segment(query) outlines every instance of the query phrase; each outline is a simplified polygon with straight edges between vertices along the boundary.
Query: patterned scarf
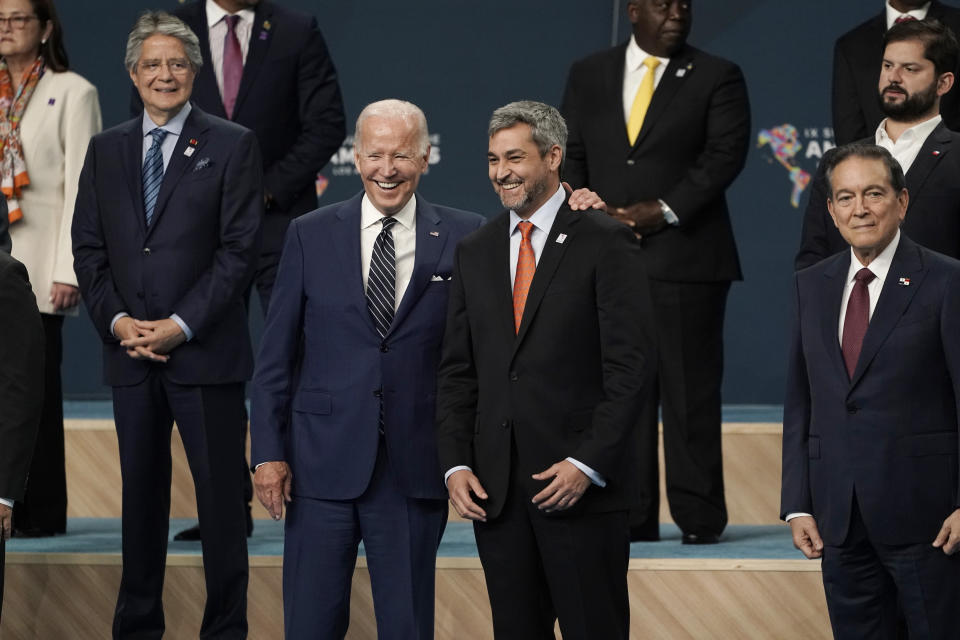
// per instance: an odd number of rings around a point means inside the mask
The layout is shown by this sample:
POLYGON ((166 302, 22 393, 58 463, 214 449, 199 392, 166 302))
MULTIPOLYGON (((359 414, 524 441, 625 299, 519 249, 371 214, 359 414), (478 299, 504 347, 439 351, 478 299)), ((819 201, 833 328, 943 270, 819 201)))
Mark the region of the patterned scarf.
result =
POLYGON ((7 199, 9 223, 13 223, 24 217, 18 201, 21 195, 21 190, 30 183, 24 160, 20 131, 20 121, 37 84, 45 69, 43 57, 39 56, 29 71, 22 85, 16 89, 5 59, 0 59, 0 190, 7 199))

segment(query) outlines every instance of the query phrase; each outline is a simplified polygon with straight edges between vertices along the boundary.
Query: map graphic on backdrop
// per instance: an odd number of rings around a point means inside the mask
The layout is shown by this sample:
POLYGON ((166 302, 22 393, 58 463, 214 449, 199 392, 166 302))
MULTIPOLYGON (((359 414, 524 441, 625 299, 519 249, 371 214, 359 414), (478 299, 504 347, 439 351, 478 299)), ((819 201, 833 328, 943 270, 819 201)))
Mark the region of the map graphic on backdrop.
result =
POLYGON ((760 130, 757 136, 757 148, 767 148, 768 154, 766 158, 768 162, 777 162, 786 170, 791 187, 790 201, 792 208, 798 208, 801 195, 808 186, 820 158, 826 151, 835 146, 833 139, 833 130, 829 127, 804 127, 802 136, 795 125, 786 123, 779 126, 760 130))

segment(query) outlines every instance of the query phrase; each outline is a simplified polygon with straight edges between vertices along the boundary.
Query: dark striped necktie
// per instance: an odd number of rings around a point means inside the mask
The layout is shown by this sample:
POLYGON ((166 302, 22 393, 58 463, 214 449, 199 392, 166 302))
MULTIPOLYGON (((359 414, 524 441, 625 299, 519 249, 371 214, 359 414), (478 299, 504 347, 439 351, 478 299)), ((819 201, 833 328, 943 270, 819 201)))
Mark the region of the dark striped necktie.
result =
POLYGON ((392 217, 385 217, 381 220, 383 227, 376 239, 371 257, 366 294, 369 310, 380 336, 384 337, 387 333, 393 320, 395 303, 396 273, 395 247, 391 228, 397 221, 392 217))
POLYGON ((162 182, 164 170, 161 146, 168 132, 160 128, 155 128, 149 132, 153 140, 143 164, 142 173, 142 184, 147 227, 151 224, 157 199, 162 182))

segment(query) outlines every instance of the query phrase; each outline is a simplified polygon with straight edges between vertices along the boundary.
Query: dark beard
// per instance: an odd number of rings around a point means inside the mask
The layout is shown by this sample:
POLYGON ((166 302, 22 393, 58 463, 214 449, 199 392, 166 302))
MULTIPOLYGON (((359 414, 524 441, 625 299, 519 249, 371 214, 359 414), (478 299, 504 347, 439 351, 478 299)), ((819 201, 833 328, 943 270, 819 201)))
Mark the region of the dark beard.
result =
POLYGON ((884 115, 896 121, 905 122, 915 121, 930 112, 937 100, 935 81, 925 90, 908 96, 901 103, 892 103, 885 100, 882 91, 879 95, 880 109, 884 115))

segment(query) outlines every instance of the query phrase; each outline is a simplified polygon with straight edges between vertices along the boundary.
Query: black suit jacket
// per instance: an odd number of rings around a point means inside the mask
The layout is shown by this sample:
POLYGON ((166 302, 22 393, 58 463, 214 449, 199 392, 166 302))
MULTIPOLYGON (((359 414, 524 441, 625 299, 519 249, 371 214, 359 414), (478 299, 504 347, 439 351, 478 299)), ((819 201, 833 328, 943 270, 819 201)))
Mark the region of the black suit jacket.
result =
POLYGON ((622 89, 626 43, 577 62, 571 67, 561 109, 570 130, 563 176, 575 188, 587 186, 598 193, 612 206, 622 206, 645 200, 663 199, 679 217, 680 224, 644 238, 642 244, 649 275, 654 279, 672 281, 731 281, 742 277, 724 192, 744 167, 750 136, 749 106, 743 76, 738 66, 687 45, 671 59, 654 94, 642 128, 633 147, 629 144, 623 110, 622 89))
POLYGON ((0 251, 0 370, 0 497, 17 501, 23 497, 41 413, 43 394, 44 332, 34 295, 24 266, 6 253, 0 251))
POLYGON ((146 227, 141 180, 142 139, 141 117, 127 122, 92 137, 81 173, 72 226, 74 265, 83 299, 103 342, 105 384, 113 386, 134 385, 143 380, 151 367, 158 367, 174 382, 185 385, 218 384, 247 380, 252 372, 252 356, 243 294, 250 283, 257 252, 257 233, 263 211, 261 162, 254 133, 235 124, 206 114, 194 106, 187 119, 163 178, 151 225, 146 227), (160 365, 130 358, 110 331, 111 320, 121 311, 136 318, 154 320, 178 314, 194 333, 194 338, 176 348, 168 363, 160 365))
POLYGON ((490 496, 484 505, 490 519, 502 510, 510 476, 512 439, 516 441, 516 464, 528 499, 547 485, 529 477, 570 456, 599 472, 607 481, 606 488, 591 487, 571 512, 627 509, 636 501, 636 463, 635 426, 656 358, 647 285, 638 244, 627 228, 599 213, 573 213, 565 204, 558 212, 531 284, 519 333, 515 333, 509 262, 509 216, 506 211, 462 241, 456 254, 437 389, 438 447, 442 472, 461 464, 471 466, 490 496))
MULTIPOLYGON (((883 38, 886 31, 886 13, 884 11, 839 37, 835 45, 833 64, 832 104, 834 136, 838 145, 846 144, 874 134, 880 122, 884 117, 880 109, 878 97, 879 81, 883 50, 883 38)), ((960 9, 944 5, 937 0, 932 0, 926 19, 935 19, 943 23, 960 37, 960 9)), ((941 113, 948 128, 960 131, 960 91, 955 87, 941 99, 941 113)), ((960 78, 960 66, 954 73, 960 78)))
MULTIPOLYGON (((232 120, 255 132, 262 155, 264 172, 263 185, 274 201, 264 221, 262 245, 264 252, 280 252, 288 220, 317 208, 315 184, 316 175, 339 148, 345 137, 345 116, 336 71, 315 18, 267 0, 262 0, 256 7, 251 39, 232 120)), ((205 3, 201 0, 178 7, 174 12, 198 35, 204 64, 196 78, 191 101, 212 115, 227 118, 212 66, 205 3)), ((132 116, 142 112, 142 105, 135 88, 131 100, 132 116)))
MULTIPOLYGON (((906 175, 906 183, 910 199, 902 230, 916 242, 928 248, 950 256, 960 258, 960 134, 950 131, 941 123, 927 138, 906 175)), ((831 149, 824 156, 812 183, 811 192, 804 216, 800 248, 795 259, 795 269, 802 269, 849 247, 838 231, 829 214, 827 203, 830 190, 823 168, 826 159, 835 152, 831 149)), ((870 138, 860 142, 872 144, 874 139, 870 138)))
POLYGON ((841 545, 846 538, 854 492, 871 540, 890 545, 932 543, 942 523, 958 506, 958 449, 960 382, 960 262, 920 247, 902 234, 863 342, 862 350, 852 378, 847 374, 838 338, 838 324, 844 287, 851 259, 849 250, 795 274, 796 313, 792 335, 784 410, 783 467, 781 518, 794 511, 813 514, 826 545, 841 545))

